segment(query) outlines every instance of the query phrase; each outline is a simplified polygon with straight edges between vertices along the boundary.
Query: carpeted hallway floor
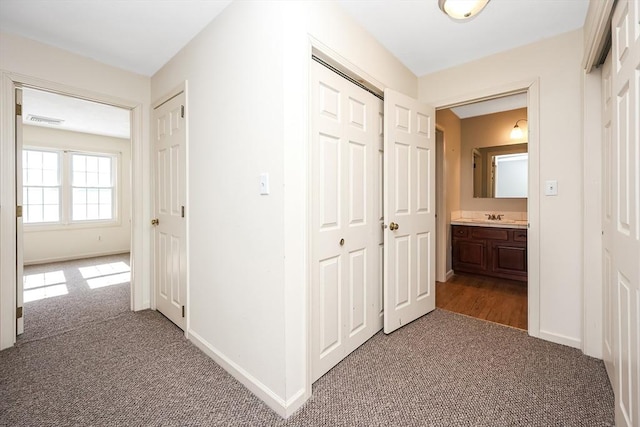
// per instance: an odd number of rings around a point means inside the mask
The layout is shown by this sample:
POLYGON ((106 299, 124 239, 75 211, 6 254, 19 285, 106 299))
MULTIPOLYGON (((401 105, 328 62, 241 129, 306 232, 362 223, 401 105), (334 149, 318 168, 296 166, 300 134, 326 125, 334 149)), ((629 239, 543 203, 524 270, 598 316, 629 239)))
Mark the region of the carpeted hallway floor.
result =
MULTIPOLYGON (((15 426, 129 426, 519 426, 613 426, 613 395, 601 361, 584 356, 580 351, 529 337, 525 332, 447 312, 439 309, 390 335, 377 334, 314 384, 313 396, 304 407, 286 421, 281 419, 241 385, 183 337, 182 332, 158 313, 150 311, 133 313, 125 311, 106 314, 74 327, 54 328, 49 336, 38 335, 37 339, 22 340, 13 348, 0 352, 0 424, 15 426)), ((126 284, 101 288, 105 299, 120 293, 118 286, 124 287, 128 308, 128 288, 126 284)))

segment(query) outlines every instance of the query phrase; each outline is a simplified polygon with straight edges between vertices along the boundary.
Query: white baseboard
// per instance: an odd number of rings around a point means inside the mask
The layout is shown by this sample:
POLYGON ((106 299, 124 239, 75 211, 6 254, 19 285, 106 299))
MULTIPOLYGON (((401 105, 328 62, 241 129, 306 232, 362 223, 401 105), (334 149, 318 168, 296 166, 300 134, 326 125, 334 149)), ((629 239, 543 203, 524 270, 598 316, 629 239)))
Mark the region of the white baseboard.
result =
POLYGON ((23 265, 27 266, 30 265, 36 265, 49 263, 60 262, 82 259, 123 254, 131 252, 129 249, 121 249, 123 250, 118 250, 102 252, 89 253, 85 253, 78 255, 73 256, 54 257, 43 259, 24 261, 23 265))
POLYGON ((286 418, 292 414, 304 404, 308 397, 303 388, 294 394, 287 402, 276 394, 264 384, 241 367, 229 359, 195 332, 193 330, 189 330, 187 335, 189 340, 242 384, 281 417, 286 418))
POLYGON ((539 332, 538 338, 555 343, 564 345, 582 350, 582 344, 581 340, 574 338, 555 333, 550 332, 541 330, 539 332))
POLYGON ((453 270, 449 270, 446 274, 446 276, 445 280, 447 281, 453 277, 454 273, 454 271, 453 270))

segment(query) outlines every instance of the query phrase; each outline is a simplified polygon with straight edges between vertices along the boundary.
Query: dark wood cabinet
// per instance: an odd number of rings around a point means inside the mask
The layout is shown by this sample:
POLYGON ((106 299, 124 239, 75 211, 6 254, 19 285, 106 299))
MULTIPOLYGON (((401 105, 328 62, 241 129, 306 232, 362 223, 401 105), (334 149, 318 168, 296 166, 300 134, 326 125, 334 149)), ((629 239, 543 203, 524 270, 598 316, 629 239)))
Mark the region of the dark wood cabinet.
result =
POLYGON ((527 281, 527 229, 520 229, 452 225, 452 258, 453 270, 457 272, 466 272, 522 281, 527 281))

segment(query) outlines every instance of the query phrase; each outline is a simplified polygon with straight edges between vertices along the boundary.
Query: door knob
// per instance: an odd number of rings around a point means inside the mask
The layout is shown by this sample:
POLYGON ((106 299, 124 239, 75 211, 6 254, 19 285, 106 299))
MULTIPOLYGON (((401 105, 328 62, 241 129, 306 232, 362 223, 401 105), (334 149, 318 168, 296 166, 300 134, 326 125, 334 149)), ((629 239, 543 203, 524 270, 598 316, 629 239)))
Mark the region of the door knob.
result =
POLYGON ((392 231, 394 231, 398 229, 399 229, 399 225, 397 223, 393 222, 392 221, 389 225, 389 229, 392 231))
POLYGON ((151 222, 151 223, 153 226, 157 226, 159 223, 159 219, 155 218, 156 219, 152 219, 151 222))
POLYGON ((343 246, 345 242, 344 238, 341 238, 339 242, 340 246, 343 246))

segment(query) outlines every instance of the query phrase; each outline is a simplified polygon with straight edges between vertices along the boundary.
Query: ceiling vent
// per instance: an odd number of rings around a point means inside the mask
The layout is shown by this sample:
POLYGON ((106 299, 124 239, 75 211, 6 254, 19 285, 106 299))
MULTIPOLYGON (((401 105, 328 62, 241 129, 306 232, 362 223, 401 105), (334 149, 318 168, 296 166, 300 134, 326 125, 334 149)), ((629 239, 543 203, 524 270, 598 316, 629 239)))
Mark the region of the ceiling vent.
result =
POLYGON ((27 121, 30 122, 41 124, 52 125, 61 125, 64 121, 63 119, 59 119, 46 117, 42 116, 34 115, 29 114, 28 116, 27 114, 27 121))

